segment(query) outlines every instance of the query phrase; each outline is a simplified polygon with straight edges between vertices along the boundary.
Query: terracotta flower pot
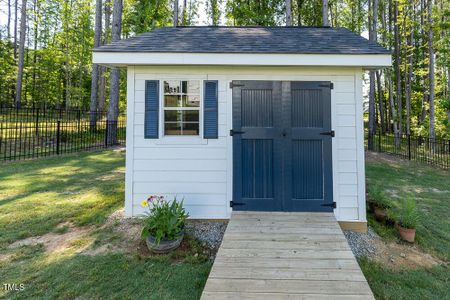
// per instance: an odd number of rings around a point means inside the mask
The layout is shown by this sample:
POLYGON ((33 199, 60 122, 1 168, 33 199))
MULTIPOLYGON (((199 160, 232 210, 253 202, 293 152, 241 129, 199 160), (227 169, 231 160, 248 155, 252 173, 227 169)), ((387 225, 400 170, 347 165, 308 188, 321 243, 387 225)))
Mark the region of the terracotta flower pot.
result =
POLYGON ((405 228, 399 225, 398 227, 399 233, 402 239, 408 242, 413 243, 415 239, 416 228, 409 229, 411 228, 405 228))
POLYGON ((179 247, 182 241, 184 236, 184 232, 182 232, 177 238, 173 240, 169 240, 165 238, 162 239, 158 245, 156 242, 156 240, 154 236, 150 235, 147 237, 146 242, 148 249, 154 253, 160 254, 167 253, 179 247))
POLYGON ((385 220, 387 216, 387 214, 386 209, 375 206, 374 209, 374 213, 376 220, 380 221, 380 222, 385 220))

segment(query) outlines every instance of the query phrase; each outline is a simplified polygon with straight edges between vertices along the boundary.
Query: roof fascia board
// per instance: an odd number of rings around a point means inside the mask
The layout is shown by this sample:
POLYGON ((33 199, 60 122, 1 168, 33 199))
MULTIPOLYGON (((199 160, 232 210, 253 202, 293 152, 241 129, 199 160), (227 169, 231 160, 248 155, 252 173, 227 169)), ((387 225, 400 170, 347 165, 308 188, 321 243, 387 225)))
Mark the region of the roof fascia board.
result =
POLYGON ((93 52, 93 63, 112 66, 143 65, 243 65, 266 66, 350 66, 372 68, 379 68, 391 66, 392 62, 391 55, 381 54, 272 54, 250 53, 185 53, 125 52, 93 52))

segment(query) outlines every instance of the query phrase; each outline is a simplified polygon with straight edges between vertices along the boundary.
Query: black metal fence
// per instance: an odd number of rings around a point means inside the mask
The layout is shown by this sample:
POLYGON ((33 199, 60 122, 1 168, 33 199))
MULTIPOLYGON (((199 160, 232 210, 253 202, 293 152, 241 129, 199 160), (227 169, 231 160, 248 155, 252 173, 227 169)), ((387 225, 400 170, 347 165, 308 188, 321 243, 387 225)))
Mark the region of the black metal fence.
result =
POLYGON ((0 161, 7 161, 41 157, 108 147, 125 144, 125 117, 120 115, 117 121, 108 121, 104 113, 92 113, 80 110, 52 110, 21 108, 0 108, 0 161))
MULTIPOLYGON (((381 132, 377 132, 372 137, 373 145, 371 151, 386 153, 396 155, 409 160, 414 160, 444 168, 450 168, 450 139, 431 139, 427 137, 408 135, 400 135, 396 136, 392 134, 382 134, 381 132)), ((368 140, 369 136, 367 136, 366 148, 368 148, 368 140)))

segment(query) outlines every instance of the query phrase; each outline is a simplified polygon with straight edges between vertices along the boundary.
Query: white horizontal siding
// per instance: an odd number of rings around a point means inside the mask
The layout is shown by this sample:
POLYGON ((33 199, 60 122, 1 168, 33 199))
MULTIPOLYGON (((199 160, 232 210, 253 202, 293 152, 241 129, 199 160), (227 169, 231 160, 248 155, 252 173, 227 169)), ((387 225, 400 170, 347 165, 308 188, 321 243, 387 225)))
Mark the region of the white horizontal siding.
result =
POLYGON ((169 182, 192 183, 206 183, 211 182, 222 183, 226 183, 227 178, 226 171, 180 171, 176 170, 166 171, 148 170, 150 171, 135 171, 135 182, 153 183, 158 182, 169 182))
POLYGON ((231 102, 231 93, 228 85, 231 80, 281 80, 304 81, 331 81, 335 84, 332 93, 332 126, 336 133, 333 143, 333 177, 334 199, 337 203, 336 215, 339 220, 359 220, 358 187, 361 183, 358 179, 357 131, 356 125, 362 117, 357 114, 356 105, 360 105, 355 92, 356 83, 355 78, 360 75, 360 70, 352 68, 291 68, 255 67, 195 67, 184 67, 168 66, 153 67, 135 66, 134 101, 132 122, 133 146, 127 144, 127 151, 133 151, 133 182, 131 192, 133 214, 139 214, 143 212, 139 202, 152 194, 161 194, 169 197, 182 196, 187 210, 193 218, 228 218, 230 211, 228 203, 232 198, 232 145, 229 131, 232 127, 231 102), (182 79, 219 80, 219 139, 204 140, 200 137, 196 138, 176 137, 163 137, 159 139, 144 139, 145 80, 162 80, 171 78, 182 79))

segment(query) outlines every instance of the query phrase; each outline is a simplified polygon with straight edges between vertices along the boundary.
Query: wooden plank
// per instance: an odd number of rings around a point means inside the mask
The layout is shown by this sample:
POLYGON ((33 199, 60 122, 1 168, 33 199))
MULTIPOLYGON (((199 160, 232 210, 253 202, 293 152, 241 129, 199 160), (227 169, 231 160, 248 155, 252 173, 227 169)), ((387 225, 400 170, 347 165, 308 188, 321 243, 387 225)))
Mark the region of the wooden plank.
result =
POLYGON ((233 226, 228 225, 227 232, 234 232, 253 233, 257 234, 264 233, 279 234, 288 233, 309 234, 313 234, 320 230, 321 233, 332 234, 342 234, 342 229, 338 228, 316 227, 316 228, 308 226, 303 227, 297 226, 282 227, 272 226, 259 227, 241 226, 237 226, 233 225, 233 226))
POLYGON ((298 220, 292 219, 276 219, 270 218, 266 219, 258 218, 243 218, 239 220, 235 220, 237 221, 232 223, 235 224, 249 224, 253 225, 266 224, 280 225, 284 224, 289 225, 296 224, 300 225, 305 224, 311 224, 333 226, 337 225, 335 220, 330 219, 330 221, 326 220, 305 219, 303 218, 298 220))
POLYGON ((318 241, 316 242, 325 241, 339 241, 346 242, 344 235, 328 234, 323 234, 319 232, 316 234, 294 234, 287 233, 268 237, 268 236, 264 234, 260 234, 256 235, 252 233, 244 233, 229 232, 223 237, 228 241, 264 241, 282 241, 287 242, 310 241, 318 241))
POLYGON ((374 300, 374 297, 371 295, 332 295, 332 297, 328 294, 329 295, 319 294, 306 294, 284 293, 253 293, 231 292, 204 292, 201 299, 208 300, 233 300, 237 299, 252 300, 271 300, 275 299, 284 300, 327 300, 331 299, 338 300, 374 300))
POLYGON ((345 269, 358 270, 359 266, 355 259, 300 259, 278 258, 256 258, 258 257, 246 258, 239 257, 233 258, 229 258, 220 256, 215 259, 214 265, 224 267, 234 265, 249 268, 257 266, 271 268, 296 268, 319 269, 331 269, 335 268, 340 269, 345 269))
POLYGON ((332 250, 346 250, 350 249, 346 241, 298 241, 294 242, 282 241, 236 241, 224 239, 221 245, 222 248, 237 249, 284 249, 297 250, 316 249, 320 248, 332 250))
POLYGON ((320 269, 315 269, 309 270, 286 268, 274 268, 260 267, 256 266, 247 268, 232 265, 234 266, 217 267, 215 266, 211 271, 209 277, 212 278, 229 278, 258 279, 302 279, 324 281, 322 280, 345 281, 360 281, 365 282, 366 280, 364 276, 360 270, 320 269))
POLYGON ((219 256, 224 257, 247 257, 270 258, 290 258, 294 259, 298 258, 325 259, 353 259, 353 253, 348 250, 339 250, 317 249, 306 250, 304 249, 300 250, 284 249, 260 249, 253 251, 242 251, 242 249, 233 249, 221 248, 218 253, 219 256))
POLYGON ((265 280, 253 279, 225 279, 210 278, 207 283, 204 290, 212 292, 241 292, 260 293, 277 291, 281 291, 284 293, 313 294, 318 293, 328 295, 371 295, 372 293, 367 283, 349 281, 344 284, 338 281, 321 281, 299 280, 273 280, 269 279, 265 280))

